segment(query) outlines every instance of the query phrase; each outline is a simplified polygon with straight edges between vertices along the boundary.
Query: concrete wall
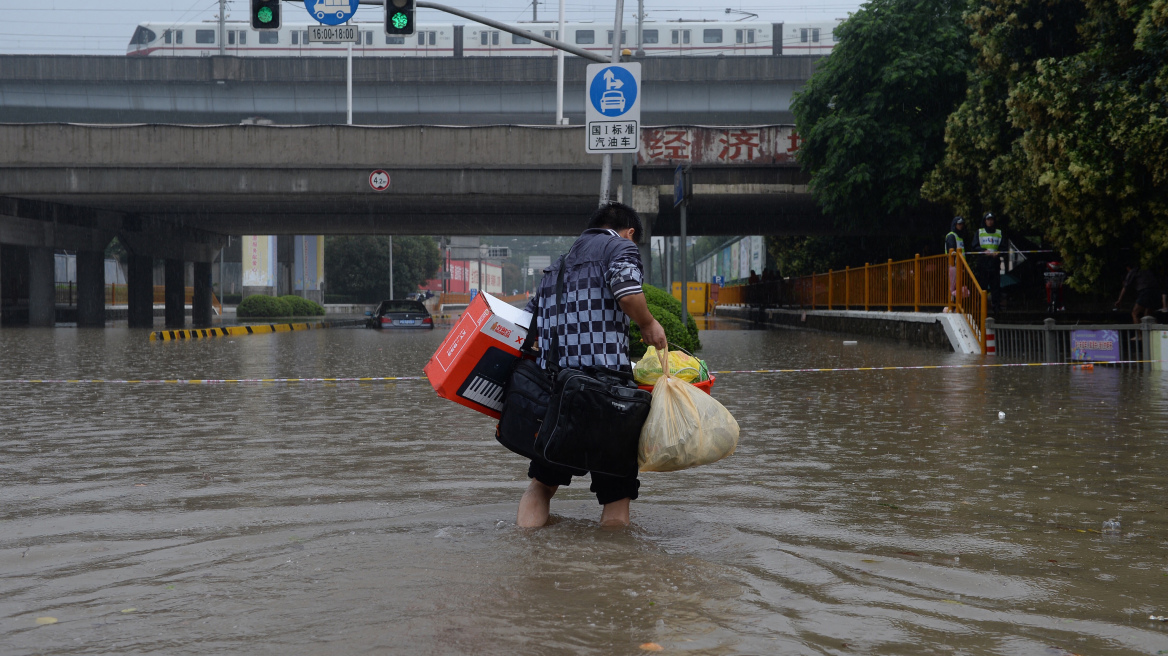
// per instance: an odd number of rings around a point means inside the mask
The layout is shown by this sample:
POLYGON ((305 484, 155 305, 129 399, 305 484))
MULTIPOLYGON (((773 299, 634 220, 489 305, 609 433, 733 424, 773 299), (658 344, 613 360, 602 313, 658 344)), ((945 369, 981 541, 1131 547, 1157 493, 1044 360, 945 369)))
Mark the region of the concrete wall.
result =
MULTIPOLYGON (((260 116, 282 123, 343 123, 345 119, 345 60, 341 58, 194 58, 0 55, 0 122, 118 122, 237 123, 245 117, 260 116)), ((354 58, 354 122, 375 125, 414 123, 466 125, 492 123, 551 124, 555 118, 555 60, 551 58, 354 58)), ((788 104, 813 71, 822 56, 785 56, 777 57, 720 57, 650 58, 643 60, 643 124, 695 123, 733 125, 792 122, 788 104)), ((574 124, 582 123, 585 61, 572 57, 565 61, 565 111, 574 124)))
POLYGON ((921 313, 889 312, 852 312, 810 311, 779 309, 764 309, 741 306, 718 306, 717 316, 734 317, 771 325, 801 328, 891 340, 901 343, 952 352, 956 350, 944 323, 937 315, 921 313))

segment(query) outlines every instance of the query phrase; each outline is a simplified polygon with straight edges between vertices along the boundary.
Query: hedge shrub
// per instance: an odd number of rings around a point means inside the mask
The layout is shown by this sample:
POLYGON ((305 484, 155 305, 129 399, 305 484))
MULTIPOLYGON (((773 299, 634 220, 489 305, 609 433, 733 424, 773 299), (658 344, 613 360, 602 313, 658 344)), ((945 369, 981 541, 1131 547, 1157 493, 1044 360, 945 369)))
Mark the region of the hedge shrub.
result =
POLYGON ((286 295, 278 298, 287 302, 291 308, 292 316, 300 317, 315 316, 322 316, 326 313, 324 307, 318 303, 309 299, 294 295, 286 295))
MULTIPOLYGON (((671 346, 677 346, 693 353, 701 349, 696 323, 691 316, 688 320, 688 326, 683 326, 680 319, 681 303, 663 290, 649 285, 644 285, 646 299, 650 312, 661 325, 671 346)), ((639 327, 634 322, 630 326, 630 356, 635 359, 641 357, 647 349, 647 345, 643 343, 639 327)))
POLYGON ((264 295, 252 295, 243 299, 237 307, 237 318, 270 318, 291 316, 293 312, 291 306, 285 299, 264 295))

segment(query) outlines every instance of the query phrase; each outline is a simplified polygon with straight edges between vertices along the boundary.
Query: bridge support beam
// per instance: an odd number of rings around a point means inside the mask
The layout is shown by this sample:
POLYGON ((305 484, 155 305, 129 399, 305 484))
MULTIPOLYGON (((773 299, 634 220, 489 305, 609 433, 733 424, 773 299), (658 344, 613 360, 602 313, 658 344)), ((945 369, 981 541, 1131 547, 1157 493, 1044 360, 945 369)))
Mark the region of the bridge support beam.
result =
POLYGON ((55 267, 54 252, 52 248, 36 247, 30 247, 28 251, 29 261, 29 325, 42 327, 55 325, 56 306, 55 281, 54 271, 55 267))
POLYGON ((150 328, 154 326, 153 291, 153 257, 130 254, 128 258, 128 325, 132 328, 150 328))
POLYGON ((77 323, 79 327, 101 327, 105 325, 104 264, 104 253, 97 251, 78 251, 76 257, 77 287, 77 323))
POLYGON ((212 266, 210 262, 194 262, 193 267, 193 286, 192 323, 194 328, 204 328, 212 326, 212 266))
POLYGON ((166 259, 164 267, 165 283, 164 297, 165 305, 165 326, 169 329, 180 329, 185 327, 185 269, 183 260, 166 259))

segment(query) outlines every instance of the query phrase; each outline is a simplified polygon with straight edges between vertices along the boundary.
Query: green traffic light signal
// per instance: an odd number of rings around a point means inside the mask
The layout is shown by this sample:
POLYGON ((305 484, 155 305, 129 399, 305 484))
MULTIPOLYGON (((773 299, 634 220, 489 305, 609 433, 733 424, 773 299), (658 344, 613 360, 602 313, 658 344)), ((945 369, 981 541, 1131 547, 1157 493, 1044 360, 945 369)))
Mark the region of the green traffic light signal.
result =
POLYGON ((251 9, 250 18, 251 28, 258 30, 278 30, 281 26, 280 0, 250 0, 251 9))
POLYGON ((385 0, 384 26, 386 34, 392 36, 398 35, 403 36, 413 35, 415 31, 414 17, 416 6, 415 0, 385 0))

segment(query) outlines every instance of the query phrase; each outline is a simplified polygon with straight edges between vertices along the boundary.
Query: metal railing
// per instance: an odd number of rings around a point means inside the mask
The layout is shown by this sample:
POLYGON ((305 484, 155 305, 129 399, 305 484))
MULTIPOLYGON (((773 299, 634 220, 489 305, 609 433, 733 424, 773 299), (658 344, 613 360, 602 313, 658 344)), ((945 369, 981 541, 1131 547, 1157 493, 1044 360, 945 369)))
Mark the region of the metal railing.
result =
POLYGON ((944 254, 882 263, 813 275, 721 288, 719 304, 794 306, 812 309, 882 311, 897 310, 919 312, 925 310, 955 312, 964 316, 985 354, 987 294, 980 286, 965 257, 958 254, 944 254))
MULTIPOLYGON (((105 290, 103 294, 106 304, 111 306, 128 303, 128 285, 111 283, 104 286, 105 290)), ((69 282, 56 284, 56 303, 71 306, 76 305, 77 295, 76 283, 69 282)), ((165 285, 153 285, 153 304, 165 304, 165 285)), ((184 287, 184 304, 193 304, 194 287, 184 287)), ((219 298, 212 292, 211 298, 212 304, 218 315, 222 316, 222 304, 219 298)))
POLYGON ((1151 368, 1153 363, 1147 362, 1152 356, 1149 346, 1152 342, 1152 331, 1168 330, 1168 325, 1155 324, 1153 317, 1145 317, 1140 324, 1074 325, 1057 325, 1053 319, 1047 318, 1042 325, 1016 325, 998 324, 990 320, 989 328, 994 334, 997 355, 1032 362, 1089 362, 1081 354, 1075 352, 1073 336, 1075 331, 1106 331, 1115 333, 1114 358, 1119 361, 1131 362, 1133 368, 1151 368))

